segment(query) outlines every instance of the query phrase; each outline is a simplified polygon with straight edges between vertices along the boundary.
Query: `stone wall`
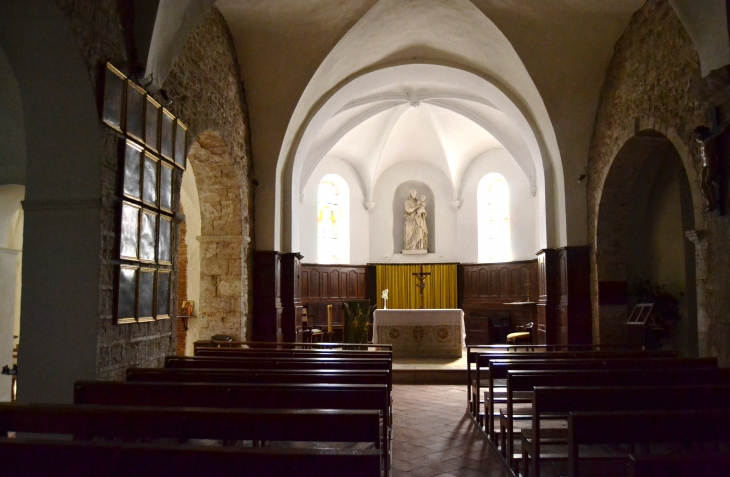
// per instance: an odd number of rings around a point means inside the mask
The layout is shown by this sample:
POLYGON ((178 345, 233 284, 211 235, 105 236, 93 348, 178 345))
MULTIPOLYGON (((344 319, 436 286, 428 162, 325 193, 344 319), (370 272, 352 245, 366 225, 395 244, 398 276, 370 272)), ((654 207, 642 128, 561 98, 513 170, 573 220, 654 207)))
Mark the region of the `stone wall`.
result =
POLYGON ((170 74, 162 87, 173 101, 170 109, 188 124, 191 147, 188 158, 194 168, 201 209, 201 278, 197 322, 201 339, 206 339, 215 334, 230 334, 236 339, 245 339, 249 329, 251 294, 249 289, 251 264, 251 254, 248 246, 253 228, 251 208, 252 194, 250 183, 252 162, 250 156, 249 130, 244 93, 240 78, 240 71, 231 37, 223 17, 216 9, 212 9, 187 41, 170 74))
MULTIPOLYGON (((204 130, 218 131, 230 149, 230 172, 220 179, 235 185, 236 193, 230 195, 231 207, 223 206, 222 216, 226 217, 229 208, 240 209, 238 226, 215 224, 211 232, 214 237, 223 227, 228 231, 224 235, 238 235, 234 242, 245 244, 252 226, 249 220, 250 189, 249 185, 251 168, 248 121, 239 69, 229 32, 223 18, 217 10, 212 9, 203 22, 189 39, 164 87, 174 102, 168 107, 189 126, 189 145, 204 130)), ((165 356, 175 352, 176 308, 172 313, 174 319, 130 325, 113 325, 113 293, 115 266, 116 221, 115 217, 118 156, 116 147, 117 135, 100 123, 102 174, 100 179, 102 226, 100 233, 102 268, 100 275, 100 290, 97 371, 98 379, 122 379, 124 371, 129 366, 148 367, 162 365, 165 356)), ((107 60, 129 74, 130 60, 135 56, 129 2, 114 0, 56 0, 56 4, 68 19, 70 27, 78 41, 79 51, 88 68, 90 85, 98 99, 102 92, 100 77, 107 60)), ((250 257, 246 249, 242 246, 231 269, 235 270, 238 259, 237 281, 228 287, 238 290, 236 308, 239 324, 237 329, 241 336, 245 335, 250 299, 248 280, 250 257)), ((178 247, 179 229, 173 232, 173 251, 178 247)), ((180 174, 175 174, 176 187, 180 185, 180 174)), ((177 288, 175 272, 172 287, 174 293, 177 288)), ((177 303, 177 297, 173 295, 171 303, 177 303)), ((200 164, 199 170, 205 170, 206 165, 200 164)), ((180 202, 177 196, 175 206, 180 202)))
MULTIPOLYGON (((118 161, 117 144, 118 135, 100 123, 102 174, 100 179, 102 227, 100 231, 102 266, 99 285, 100 289, 97 371, 98 379, 122 379, 126 368, 132 366, 157 366, 162 364, 164 356, 174 351, 175 341, 172 331, 173 320, 119 326, 113 324, 113 315, 116 238, 116 196, 118 161)), ((69 20, 69 24, 78 41, 80 55, 87 64, 90 84, 96 98, 101 97, 103 85, 100 75, 104 72, 104 65, 108 61, 128 73, 129 69, 129 59, 133 54, 130 11, 126 3, 115 0, 101 0, 92 2, 87 0, 56 0, 56 4, 69 20)))
POLYGON ((730 255, 725 244, 730 237, 730 225, 727 217, 719 217, 705 212, 698 181, 701 165, 692 141, 692 131, 700 124, 710 125, 709 114, 719 104, 726 122, 729 112, 728 71, 716 71, 706 78, 701 78, 698 56, 687 33, 667 0, 648 0, 644 7, 635 14, 616 46, 603 86, 589 154, 587 192, 589 241, 592 247, 591 281, 595 340, 611 341, 611 325, 625 319, 626 306, 599 305, 598 282, 626 279, 626 271, 621 269, 620 253, 613 250, 621 247, 623 238, 618 227, 605 227, 601 223, 621 222, 617 218, 599 215, 620 213, 623 209, 617 188, 610 184, 640 179, 635 176, 647 154, 645 150, 653 139, 669 140, 681 158, 690 183, 698 248, 696 275, 697 279, 698 323, 700 355, 718 355, 726 365, 730 363, 730 323, 726 317, 730 311, 730 277, 727 273, 730 255))

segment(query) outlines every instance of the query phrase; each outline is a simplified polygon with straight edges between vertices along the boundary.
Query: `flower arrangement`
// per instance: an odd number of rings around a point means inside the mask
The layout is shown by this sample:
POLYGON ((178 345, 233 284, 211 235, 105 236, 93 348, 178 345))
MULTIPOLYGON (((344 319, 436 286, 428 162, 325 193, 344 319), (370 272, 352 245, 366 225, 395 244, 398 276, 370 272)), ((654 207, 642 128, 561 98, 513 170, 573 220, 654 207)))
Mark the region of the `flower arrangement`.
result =
POLYGON ((384 289, 382 292, 381 296, 384 301, 384 309, 387 309, 387 304, 389 289, 384 289))
POLYGON ((368 327, 370 323, 370 316, 375 308, 374 304, 371 308, 369 300, 342 302, 347 315, 345 330, 345 342, 350 343, 367 343, 368 337, 368 327))

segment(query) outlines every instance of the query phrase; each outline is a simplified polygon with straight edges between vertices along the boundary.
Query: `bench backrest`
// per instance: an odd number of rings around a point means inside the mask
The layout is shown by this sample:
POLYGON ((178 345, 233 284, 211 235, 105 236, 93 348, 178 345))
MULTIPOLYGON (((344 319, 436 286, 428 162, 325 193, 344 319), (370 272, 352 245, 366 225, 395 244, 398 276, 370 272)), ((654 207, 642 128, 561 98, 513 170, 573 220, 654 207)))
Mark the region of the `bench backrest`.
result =
POLYGON ((530 391, 537 386, 633 386, 637 385, 652 386, 679 384, 691 385, 696 384, 728 382, 729 370, 725 368, 669 368, 665 369, 613 369, 591 370, 545 370, 541 371, 527 370, 509 370, 507 377, 507 388, 508 396, 516 391, 530 391))
POLYGON ((730 441, 730 409, 704 409, 700 410, 654 410, 611 412, 570 412, 569 417, 569 438, 571 445, 580 445, 638 443, 719 442, 730 441))
POLYGON ((467 345, 467 359, 471 362, 475 362, 476 355, 481 353, 500 352, 522 352, 535 350, 541 352, 549 352, 594 351, 642 351, 643 347, 639 345, 617 345, 573 344, 494 344, 490 345, 467 345))
POLYGON ((627 411, 650 410, 713 409, 726 408, 730 398, 730 385, 620 386, 611 386, 579 387, 573 386, 551 387, 535 386, 533 396, 533 419, 539 419, 540 415, 550 413, 565 413, 583 411, 627 411))
POLYGON ((301 358, 297 357, 279 358, 237 358, 199 357, 185 357, 167 356, 165 362, 165 368, 209 368, 232 369, 238 368, 255 369, 345 369, 382 370, 390 370, 392 366, 392 360, 388 359, 334 358, 301 358))
POLYGON ((730 466, 730 452, 704 452, 700 453, 687 453, 672 455, 631 455, 628 464, 628 477, 694 477, 698 476, 707 477, 727 477, 730 466))
POLYGON ((694 443, 717 443, 730 441, 730 409, 712 409, 708 410, 637 411, 617 412, 571 412, 569 416, 568 433, 568 477, 577 477, 579 473, 579 450, 581 445, 614 444, 640 444, 645 445, 675 443, 687 444, 694 443))
POLYGON ((672 358, 676 357, 676 352, 632 351, 623 352, 587 351, 583 352, 546 352, 524 353, 481 353, 476 355, 476 368, 488 368, 489 360, 520 360, 541 359, 545 360, 566 359, 613 359, 646 358, 672 358))
POLYGON ((266 342, 244 341, 224 341, 198 340, 193 343, 194 349, 203 348, 240 348, 247 345, 249 348, 264 349, 330 349, 361 350, 364 348, 375 350, 392 350, 392 344, 365 344, 347 343, 325 342, 266 342))
POLYGON ((392 390, 392 377, 390 372, 386 370, 292 370, 280 369, 266 370, 194 368, 185 369, 149 368, 129 368, 126 372, 126 380, 138 382, 193 382, 214 383, 317 383, 340 384, 386 384, 392 390))
POLYGON ((267 349, 213 348, 198 348, 195 352, 195 356, 234 357, 317 357, 344 358, 379 358, 392 359, 392 351, 368 351, 326 350, 306 350, 286 349, 282 350, 272 349, 267 349))
POLYGON ((163 445, 69 441, 27 441, 23 439, 0 439, 0 460, 3 464, 3 475, 18 475, 40 477, 55 477, 62 474, 77 477, 96 477, 100 475, 111 477, 127 477, 131 475, 148 475, 158 477, 196 477, 209 475, 219 477, 258 477, 262 476, 283 477, 298 475, 322 475, 323 471, 333 475, 346 475, 350 477, 378 477, 381 473, 381 456, 379 450, 337 449, 299 449, 198 446, 193 447, 163 445))
POLYGON ((74 404, 128 405, 132 406, 252 408, 291 409, 358 409, 383 410, 386 415, 389 402, 387 385, 299 384, 249 384, 227 383, 160 383, 138 382, 84 381, 77 381, 74 387, 74 404))
POLYGON ((497 379, 505 379, 509 370, 571 370, 594 369, 652 369, 675 368, 717 368, 718 363, 717 358, 701 358, 697 359, 687 358, 683 359, 663 358, 640 358, 636 359, 622 358, 614 359, 600 358, 599 359, 559 360, 491 360, 489 366, 489 374, 490 380, 497 379))
POLYGON ((0 437, 7 437, 8 432, 42 433, 49 434, 71 434, 76 438, 89 439, 97 437, 158 439, 162 438, 191 439, 294 441, 363 442, 374 443, 378 449, 381 437, 380 410, 301 410, 182 408, 51 404, 14 404, 0 404, 0 437))

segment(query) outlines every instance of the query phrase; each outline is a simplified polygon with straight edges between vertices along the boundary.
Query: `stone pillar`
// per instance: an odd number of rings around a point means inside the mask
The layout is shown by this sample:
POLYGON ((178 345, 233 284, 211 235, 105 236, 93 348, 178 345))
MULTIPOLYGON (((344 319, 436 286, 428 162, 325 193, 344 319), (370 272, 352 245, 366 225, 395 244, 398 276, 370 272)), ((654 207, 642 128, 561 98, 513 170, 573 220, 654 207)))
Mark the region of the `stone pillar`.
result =
POLYGON ((235 340, 245 339, 246 333, 246 325, 243 313, 242 260, 244 239, 243 235, 207 235, 196 237, 200 244, 200 274, 200 302, 198 310, 199 329, 200 339, 207 339, 216 334, 232 335, 235 340))
POLYGON ((709 325, 709 321, 706 310, 705 283, 707 279, 707 258, 708 246, 705 230, 687 230, 684 235, 695 245, 695 277, 697 284, 696 288, 697 318, 698 348, 700 357, 707 357, 712 355, 709 345, 708 335, 709 325))

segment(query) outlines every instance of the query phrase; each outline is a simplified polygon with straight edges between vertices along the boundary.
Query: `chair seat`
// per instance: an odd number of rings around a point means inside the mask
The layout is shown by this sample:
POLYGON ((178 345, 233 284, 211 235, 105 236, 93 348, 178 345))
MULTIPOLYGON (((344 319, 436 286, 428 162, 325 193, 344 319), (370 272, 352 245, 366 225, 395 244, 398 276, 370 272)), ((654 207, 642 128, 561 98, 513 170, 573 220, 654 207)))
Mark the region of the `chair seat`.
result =
POLYGON ((517 339, 530 338, 532 333, 528 332, 515 332, 507 335, 507 339, 517 339))

